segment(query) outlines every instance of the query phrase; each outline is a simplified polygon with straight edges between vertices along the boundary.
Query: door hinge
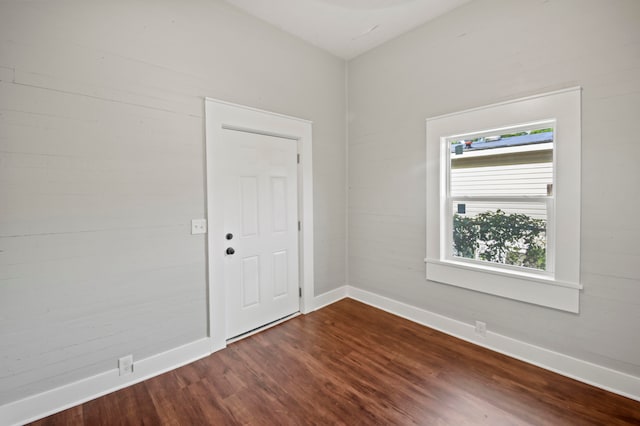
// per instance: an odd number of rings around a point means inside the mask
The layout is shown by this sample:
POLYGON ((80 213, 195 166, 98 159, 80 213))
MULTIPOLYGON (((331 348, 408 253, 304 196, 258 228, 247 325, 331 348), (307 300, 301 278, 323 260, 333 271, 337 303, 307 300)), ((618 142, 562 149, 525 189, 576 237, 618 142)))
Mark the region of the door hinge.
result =
POLYGON ((297 154, 297 164, 300 164, 300 154, 297 154))
POLYGON ((298 231, 301 231, 301 223, 302 222, 298 221, 298 231))
POLYGON ((301 299, 302 295, 302 289, 303 288, 299 287, 299 296, 301 299))

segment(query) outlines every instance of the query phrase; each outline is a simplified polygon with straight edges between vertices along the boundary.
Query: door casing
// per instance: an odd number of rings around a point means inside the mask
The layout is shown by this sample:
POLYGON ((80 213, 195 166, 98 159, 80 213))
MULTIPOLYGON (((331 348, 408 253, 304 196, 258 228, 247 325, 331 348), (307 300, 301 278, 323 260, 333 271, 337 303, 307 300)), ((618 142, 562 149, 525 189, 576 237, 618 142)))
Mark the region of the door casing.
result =
POLYGON ((312 311, 312 303, 314 295, 313 266, 313 209, 312 152, 312 123, 306 120, 218 100, 205 97, 206 163, 206 189, 208 230, 207 237, 207 278, 208 300, 208 334, 212 353, 226 347, 226 322, 225 283, 221 256, 211 255, 224 248, 222 212, 217 208, 216 197, 216 187, 219 183, 216 179, 216 164, 224 159, 219 153, 221 149, 222 137, 221 133, 223 129, 231 129, 297 140, 300 159, 298 167, 298 182, 299 218, 301 225, 299 236, 299 271, 302 294, 300 302, 300 312, 304 314, 312 311))

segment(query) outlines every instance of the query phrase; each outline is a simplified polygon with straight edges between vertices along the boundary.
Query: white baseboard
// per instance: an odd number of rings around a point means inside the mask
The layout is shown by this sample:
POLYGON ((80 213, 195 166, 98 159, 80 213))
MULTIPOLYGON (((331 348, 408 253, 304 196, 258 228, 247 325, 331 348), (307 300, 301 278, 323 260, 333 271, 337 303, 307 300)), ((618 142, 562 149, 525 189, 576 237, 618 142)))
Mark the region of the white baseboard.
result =
POLYGON ((401 317, 472 343, 574 379, 612 392, 632 399, 640 401, 640 378, 537 346, 499 334, 487 331, 486 337, 477 336, 474 326, 373 293, 350 286, 347 286, 347 293, 349 297, 401 317))
POLYGON ((112 392, 137 383, 187 364, 210 354, 210 345, 209 338, 204 338, 199 340, 141 360, 134 360, 134 371, 131 375, 120 376, 117 368, 91 377, 13 402, 0 406, 0 425, 21 425, 64 410, 112 392))
POLYGON ((345 285, 317 296, 313 300, 313 311, 317 310, 329 305, 347 297, 348 287, 345 285))

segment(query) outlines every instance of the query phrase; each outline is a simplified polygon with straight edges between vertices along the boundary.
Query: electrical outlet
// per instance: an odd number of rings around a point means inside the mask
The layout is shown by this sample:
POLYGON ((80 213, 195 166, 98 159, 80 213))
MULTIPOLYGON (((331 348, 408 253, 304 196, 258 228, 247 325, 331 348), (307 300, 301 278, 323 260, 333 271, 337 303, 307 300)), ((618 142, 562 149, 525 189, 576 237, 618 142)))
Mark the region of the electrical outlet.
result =
POLYGON ((192 235, 201 234, 205 234, 207 231, 207 223, 206 219, 193 219, 191 222, 191 233, 192 235))
POLYGON ((125 375, 132 374, 133 372, 133 357, 132 355, 128 355, 118 359, 118 363, 119 373, 120 376, 125 375))
POLYGON ((477 321, 475 323, 475 333, 483 337, 486 337, 486 330, 487 332, 486 324, 485 322, 477 321))

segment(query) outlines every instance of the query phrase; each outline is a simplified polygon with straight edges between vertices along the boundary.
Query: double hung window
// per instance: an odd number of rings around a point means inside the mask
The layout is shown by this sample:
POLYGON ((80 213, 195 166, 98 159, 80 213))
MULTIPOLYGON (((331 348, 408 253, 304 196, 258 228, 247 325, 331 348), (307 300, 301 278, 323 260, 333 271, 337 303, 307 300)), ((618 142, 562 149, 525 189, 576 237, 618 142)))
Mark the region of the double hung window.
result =
POLYGON ((580 89, 570 89, 427 119, 427 279, 509 298, 573 312, 578 312, 579 280, 580 212, 580 89))
MULTIPOLYGON (((553 208, 554 204, 553 185, 553 148, 554 120, 515 127, 495 130, 485 133, 447 137, 448 149, 442 154, 449 157, 445 164, 447 168, 446 206, 448 219, 445 225, 445 245, 452 249, 450 253, 445 253, 447 259, 480 263, 533 273, 552 272, 552 262, 547 262, 547 253, 553 249, 553 208)), ((553 252, 548 257, 553 260, 553 252)))

